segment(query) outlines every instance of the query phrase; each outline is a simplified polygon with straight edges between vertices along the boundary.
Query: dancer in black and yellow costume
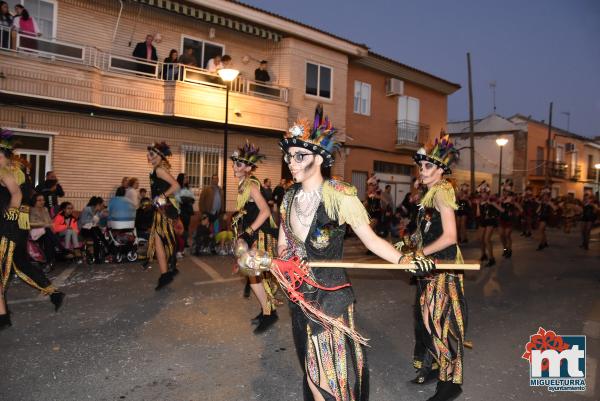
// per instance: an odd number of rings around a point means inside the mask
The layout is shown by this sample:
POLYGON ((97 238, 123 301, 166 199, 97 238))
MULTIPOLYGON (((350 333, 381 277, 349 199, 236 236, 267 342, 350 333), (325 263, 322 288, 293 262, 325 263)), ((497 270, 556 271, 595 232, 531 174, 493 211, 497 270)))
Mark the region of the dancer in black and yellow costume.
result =
POLYGON ((65 294, 55 289, 42 271, 34 266, 29 261, 26 248, 29 227, 29 207, 24 205, 22 193, 20 186, 25 183, 25 176, 18 161, 13 152, 13 133, 7 130, 2 130, 0 134, 0 273, 0 329, 11 325, 10 316, 5 305, 5 294, 7 284, 13 269, 17 276, 31 286, 39 290, 42 294, 50 296, 50 300, 55 306, 56 312, 62 304, 65 294))
MULTIPOLYGON (((390 243, 376 235, 370 226, 367 211, 358 198, 356 188, 349 184, 333 179, 324 179, 321 168, 333 165, 334 153, 341 145, 336 139, 336 130, 328 119, 323 117, 323 109, 320 105, 316 111, 314 121, 299 120, 279 143, 295 183, 285 194, 281 207, 281 219, 278 243, 278 254, 283 260, 295 256, 308 261, 329 260, 342 260, 344 237, 347 225, 351 226, 354 232, 370 251, 392 263, 397 263, 401 255, 390 243)), ((354 322, 354 295, 346 270, 339 268, 308 268, 305 281, 301 282, 291 300, 293 337, 297 352, 304 371, 304 400, 309 401, 366 401, 369 396, 369 379, 364 347, 366 340, 358 334, 354 322), (308 312, 307 304, 314 313, 308 312)))
MULTIPOLYGON (((463 381, 463 356, 466 320, 466 308, 462 273, 451 271, 435 271, 429 275, 417 275, 416 314, 414 365, 417 370, 417 376, 412 382, 421 384, 425 382, 432 369, 439 369, 436 394, 427 401, 453 400, 462 392, 461 386, 463 381)), ((415 253, 423 255, 433 267, 437 260, 447 263, 463 263, 462 256, 457 241, 455 214, 457 207, 454 188, 442 175, 451 173, 450 165, 457 159, 458 153, 447 135, 437 140, 429 150, 422 148, 413 156, 419 167, 421 181, 428 189, 421 201, 417 219, 417 231, 409 238, 405 238, 402 250, 408 262, 413 259, 415 253)))
MULTIPOLYGON (((239 180, 237 201, 236 206, 237 214, 233 220, 233 225, 236 237, 246 242, 249 247, 253 247, 272 255, 275 244, 275 236, 277 229, 271 215, 271 211, 262 193, 260 181, 251 174, 257 167, 257 163, 266 157, 260 153, 258 147, 247 142, 243 146, 233 153, 230 158, 233 163, 233 170, 235 177, 239 180)), ((261 307, 261 312, 251 322, 258 325, 253 332, 257 334, 264 332, 279 319, 275 307, 275 300, 274 296, 278 285, 269 272, 257 277, 248 278, 250 287, 256 296, 261 307)))
POLYGON ((155 289, 158 290, 171 283, 178 270, 176 266, 176 236, 174 230, 174 223, 178 216, 178 206, 174 195, 179 189, 179 184, 170 173, 170 164, 168 159, 172 154, 170 148, 164 141, 148 146, 147 158, 153 169, 150 175, 151 195, 154 203, 155 211, 148 244, 147 259, 144 263, 147 267, 155 255, 158 262, 161 274, 155 289))

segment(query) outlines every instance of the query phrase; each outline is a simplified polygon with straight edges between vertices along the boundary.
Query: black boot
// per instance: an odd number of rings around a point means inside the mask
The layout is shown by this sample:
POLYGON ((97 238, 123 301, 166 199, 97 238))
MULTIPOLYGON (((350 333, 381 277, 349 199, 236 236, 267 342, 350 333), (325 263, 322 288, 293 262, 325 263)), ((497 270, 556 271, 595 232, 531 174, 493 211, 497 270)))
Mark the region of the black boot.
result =
POLYGON ((512 256, 512 249, 508 249, 507 252, 506 258, 507 256, 507 258, 511 258, 512 256))
POLYGON ((0 315, 0 330, 4 329, 4 328, 12 326, 12 323, 10 318, 10 314, 8 311, 6 314, 0 315))
POLYGON ((52 304, 53 304, 55 308, 55 312, 59 310, 59 309, 62 305, 65 297, 65 294, 59 291, 53 292, 55 293, 50 294, 50 300, 52 304))
POLYGON ((488 267, 491 267, 495 265, 496 264, 495 260, 496 259, 492 257, 492 258, 489 259, 487 264, 484 266, 488 267))
POLYGON ((259 314, 250 320, 252 325, 256 325, 259 324, 264 315, 263 314, 262 309, 259 314))
POLYGON ((157 291, 163 288, 169 284, 173 281, 173 273, 169 271, 167 272, 162 274, 159 278, 158 283, 155 289, 157 291))
POLYGON ((461 385, 453 383, 449 381, 439 381, 436 388, 436 392, 433 397, 430 398, 426 401, 448 401, 456 399, 462 392, 461 385))
POLYGON ((277 312, 272 310, 270 315, 263 315, 254 331, 255 334, 260 334, 264 332, 270 328, 278 319, 277 312))
POLYGON ((250 296, 251 289, 250 284, 250 282, 247 278, 246 283, 243 292, 243 297, 245 298, 249 298, 250 296))
POLYGON ((427 384, 436 379, 439 373, 439 369, 435 369, 427 368, 423 367, 423 368, 417 370, 417 376, 409 382, 414 384, 423 385, 427 384))

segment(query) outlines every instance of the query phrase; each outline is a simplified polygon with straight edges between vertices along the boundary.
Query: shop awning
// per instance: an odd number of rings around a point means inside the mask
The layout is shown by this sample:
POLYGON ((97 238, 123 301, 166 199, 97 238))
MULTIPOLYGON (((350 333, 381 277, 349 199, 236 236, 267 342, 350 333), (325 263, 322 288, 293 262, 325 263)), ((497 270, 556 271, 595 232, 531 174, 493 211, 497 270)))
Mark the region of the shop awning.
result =
POLYGON ((280 41, 282 37, 280 33, 243 21, 223 15, 179 2, 170 0, 134 0, 135 2, 163 9, 172 12, 198 19, 204 22, 217 25, 276 42, 280 41))

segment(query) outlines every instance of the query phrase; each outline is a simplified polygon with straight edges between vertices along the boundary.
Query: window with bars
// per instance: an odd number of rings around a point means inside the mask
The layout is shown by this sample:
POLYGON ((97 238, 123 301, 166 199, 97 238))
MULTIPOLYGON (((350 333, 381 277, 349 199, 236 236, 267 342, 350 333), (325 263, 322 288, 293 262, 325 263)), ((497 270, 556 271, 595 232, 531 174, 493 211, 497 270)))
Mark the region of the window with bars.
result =
POLYGON ((216 147, 183 147, 184 153, 185 165, 184 163, 185 173, 188 174, 190 187, 196 189, 201 190, 205 185, 210 185, 212 176, 217 174, 220 178, 221 154, 221 150, 216 147))

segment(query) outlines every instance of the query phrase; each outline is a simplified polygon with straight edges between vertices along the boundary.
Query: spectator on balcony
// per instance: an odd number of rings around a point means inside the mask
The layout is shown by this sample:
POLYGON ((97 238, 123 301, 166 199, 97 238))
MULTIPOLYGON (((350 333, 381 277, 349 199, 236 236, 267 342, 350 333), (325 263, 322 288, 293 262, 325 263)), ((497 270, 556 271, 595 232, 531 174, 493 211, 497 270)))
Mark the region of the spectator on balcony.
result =
POLYGON ((270 81, 270 77, 268 72, 267 69, 267 63, 269 63, 265 60, 261 60, 260 63, 259 67, 255 71, 255 81, 266 83, 270 81))
POLYGON ((13 17, 10 13, 8 4, 4 1, 0 1, 0 27, 1 31, 0 40, 0 47, 6 49, 11 48, 11 37, 13 26, 13 17))
POLYGON ((221 55, 217 55, 210 59, 209 59, 206 65, 206 70, 207 70, 211 73, 216 73, 219 69, 223 68, 222 58, 221 55))
POLYGON ((41 36, 38 26, 34 18, 30 16, 28 12, 21 4, 15 5, 15 16, 13 20, 13 24, 18 33, 26 34, 32 36, 41 36))
POLYGON ((178 78, 179 69, 177 65, 179 61, 178 52, 176 49, 172 49, 170 52, 168 57, 164 59, 163 72, 162 70, 164 80, 177 80, 178 78))
POLYGON ((194 50, 192 47, 189 47, 185 48, 183 53, 179 58, 178 63, 182 64, 189 66, 193 66, 195 67, 199 64, 197 64, 197 60, 194 54, 194 50))
POLYGON ((61 185, 56 175, 53 171, 47 171, 45 180, 35 188, 37 193, 41 194, 44 196, 46 208, 48 209, 51 217, 54 217, 57 211, 56 210, 58 206, 58 197, 64 197, 65 194, 61 185))
POLYGON ((155 62, 159 60, 158 59, 156 48, 152 44, 154 38, 152 34, 148 34, 145 41, 137 43, 135 48, 133 52, 133 57, 140 59, 144 59, 151 62, 155 62))

